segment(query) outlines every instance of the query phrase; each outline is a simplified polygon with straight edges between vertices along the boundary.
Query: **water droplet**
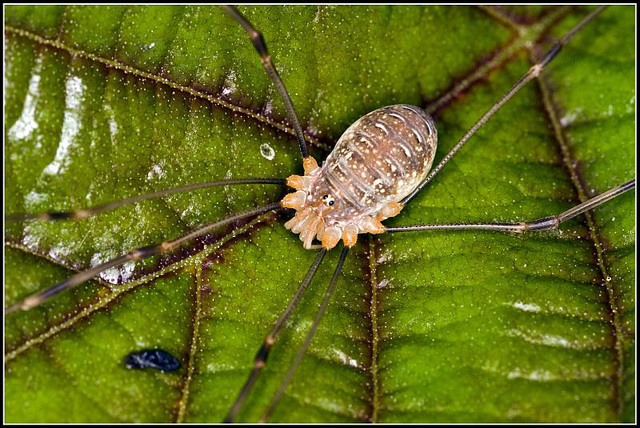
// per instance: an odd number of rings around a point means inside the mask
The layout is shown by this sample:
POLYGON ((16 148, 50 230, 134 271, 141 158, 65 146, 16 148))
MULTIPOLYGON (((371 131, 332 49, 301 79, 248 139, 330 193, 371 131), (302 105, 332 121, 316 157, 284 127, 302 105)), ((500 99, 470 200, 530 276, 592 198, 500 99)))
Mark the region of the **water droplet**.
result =
POLYGON ((262 156, 268 160, 273 160, 275 156, 275 152, 273 148, 269 145, 265 143, 260 146, 260 152, 262 156))

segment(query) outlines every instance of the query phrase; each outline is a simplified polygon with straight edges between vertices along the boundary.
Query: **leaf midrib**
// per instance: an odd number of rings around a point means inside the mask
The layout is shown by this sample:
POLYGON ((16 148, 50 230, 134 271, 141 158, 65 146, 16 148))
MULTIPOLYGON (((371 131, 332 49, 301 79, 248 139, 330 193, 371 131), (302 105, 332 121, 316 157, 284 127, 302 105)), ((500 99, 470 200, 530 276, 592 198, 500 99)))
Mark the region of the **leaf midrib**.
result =
MULTIPOLYGON (((224 100, 215 94, 211 94, 183 85, 165 77, 124 64, 118 61, 109 59, 78 49, 72 48, 57 40, 51 40, 26 30, 10 26, 5 26, 5 32, 11 34, 23 37, 42 45, 63 51, 72 56, 76 56, 102 64, 108 68, 125 72, 141 80, 147 79, 194 97, 205 100, 215 105, 225 108, 232 112, 246 116, 251 119, 269 126, 291 136, 295 136, 293 129, 283 122, 272 119, 260 113, 254 112, 246 108, 224 100)), ((330 145, 307 132, 305 137, 308 142, 321 149, 328 152, 330 145)))
MULTIPOLYGON (((487 63, 480 65, 481 73, 471 70, 469 80, 457 78, 445 92, 437 97, 426 108, 429 113, 437 115, 449 106, 453 97, 463 92, 469 91, 475 86, 481 83, 482 78, 491 72, 503 68, 518 57, 517 53, 523 49, 522 37, 517 37, 491 54, 491 58, 487 63), (504 54, 510 52, 509 56, 504 54)), ((571 145, 560 124, 558 111, 552 101, 546 102, 543 95, 543 109, 554 132, 554 139, 563 160, 563 164, 571 180, 580 203, 585 202, 588 198, 584 183, 579 177, 576 158, 572 157, 571 145)), ((622 328, 619 318, 619 311, 615 304, 615 294, 612 286, 608 286, 601 280, 607 296, 606 305, 613 324, 611 334, 613 335, 616 354, 614 375, 612 381, 614 390, 612 408, 620 421, 622 411, 621 398, 622 387, 624 351, 622 347, 622 328)), ((591 212, 585 214, 590 241, 596 256, 594 266, 602 279, 608 277, 606 262, 598 228, 591 212)), ((373 310, 378 308, 379 302, 377 294, 375 281, 369 281, 372 288, 370 306, 372 310, 372 358, 377 358, 377 345, 379 334, 375 320, 377 316, 373 310)), ((372 405, 371 422, 377 422, 380 409, 377 390, 379 383, 376 361, 371 361, 371 370, 373 386, 371 399, 372 405)), ((550 30, 561 22, 569 14, 563 11, 546 18, 547 23, 537 36, 533 45, 537 46, 539 42, 547 37, 550 30)), ((548 69, 535 81, 543 94, 546 90, 552 97, 551 85, 545 85, 545 81, 550 81, 548 69)), ((540 20, 525 25, 517 23, 504 14, 504 20, 509 21, 510 30, 514 31, 539 24, 540 20)), ((383 247, 381 240, 370 239, 368 256, 375 254, 375 246, 383 247)), ((485 8, 480 9, 501 25, 507 24, 493 14, 487 12, 485 8)), ((377 267, 375 258, 370 258, 371 280, 377 267)), ((534 65, 530 58, 530 65, 534 65)))
MULTIPOLYGON (((592 212, 588 210, 584 215, 589 233, 589 237, 595 256, 595 266, 599 273, 601 286, 606 290, 606 304, 612 324, 611 332, 614 340, 614 347, 616 352, 614 376, 612 380, 614 390, 612 394, 613 398, 612 406, 614 412, 620 421, 622 414, 622 401, 621 397, 624 362, 624 351, 622 345, 622 335, 620 317, 620 310, 616 302, 613 285, 608 285, 604 278, 609 278, 608 267, 603 248, 601 237, 592 212)), ((573 152, 564 128, 560 125, 559 116, 559 110, 551 89, 553 86, 551 77, 547 74, 539 77, 536 81, 542 93, 545 112, 553 130, 554 138, 558 145, 563 161, 564 166, 576 190, 579 202, 582 203, 588 201, 587 191, 579 170, 577 159, 572 156, 573 152)))

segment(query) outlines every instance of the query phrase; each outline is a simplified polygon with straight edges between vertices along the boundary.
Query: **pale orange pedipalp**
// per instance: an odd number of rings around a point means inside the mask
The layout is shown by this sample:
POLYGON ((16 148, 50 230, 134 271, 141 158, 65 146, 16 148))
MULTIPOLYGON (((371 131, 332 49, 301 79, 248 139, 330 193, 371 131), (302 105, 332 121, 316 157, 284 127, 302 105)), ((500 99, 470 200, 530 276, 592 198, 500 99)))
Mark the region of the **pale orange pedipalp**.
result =
POLYGON ((398 202, 390 202, 382 208, 379 212, 377 216, 377 220, 381 221, 385 219, 393 217, 399 214, 404 207, 403 205, 398 202))
POLYGON ((303 159, 303 167, 305 172, 305 176, 308 176, 314 174, 319 168, 317 161, 316 161, 313 157, 309 156, 303 159))

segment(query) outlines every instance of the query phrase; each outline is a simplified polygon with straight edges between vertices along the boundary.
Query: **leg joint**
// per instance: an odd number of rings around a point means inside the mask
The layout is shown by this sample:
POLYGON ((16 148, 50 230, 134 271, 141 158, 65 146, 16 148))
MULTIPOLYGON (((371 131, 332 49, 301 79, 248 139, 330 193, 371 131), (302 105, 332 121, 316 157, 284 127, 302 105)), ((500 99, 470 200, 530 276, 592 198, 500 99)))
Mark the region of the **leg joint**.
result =
POLYGON ((250 34, 250 37, 255 48, 261 57, 268 57, 268 50, 263 36, 261 32, 257 30, 253 30, 250 34))
POLYGON ((53 220, 65 220, 74 218, 74 217, 73 213, 65 212, 50 212, 42 215, 40 219, 48 221, 53 220))
POLYGON ((526 231, 527 230, 536 231, 540 231, 556 229, 560 223, 559 219, 555 216, 550 216, 526 223, 527 227, 526 231))
POLYGON ((271 346, 272 345, 266 342, 260 347, 254 359, 254 364, 256 368, 263 368, 266 363, 269 353, 271 346))
POLYGON ((148 246, 139 248, 135 250, 131 253, 131 259, 136 260, 140 260, 158 253, 159 248, 161 248, 161 246, 157 246, 153 245, 155 246, 148 246))

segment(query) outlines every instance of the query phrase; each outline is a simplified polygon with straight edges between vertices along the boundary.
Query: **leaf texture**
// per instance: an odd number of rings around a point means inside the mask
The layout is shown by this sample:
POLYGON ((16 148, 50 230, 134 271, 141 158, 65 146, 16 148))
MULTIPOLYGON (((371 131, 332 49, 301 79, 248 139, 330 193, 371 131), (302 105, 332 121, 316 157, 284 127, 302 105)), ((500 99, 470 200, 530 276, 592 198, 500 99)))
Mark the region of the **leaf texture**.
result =
MULTIPOLYGON (((635 199, 630 192, 552 232, 513 235, 488 232, 421 232, 372 237, 362 235, 347 261, 336 292, 312 344, 271 421, 278 422, 612 422, 633 421, 635 413, 635 199)), ((302 171, 298 147, 286 120, 283 105, 242 28, 220 9, 208 6, 9 6, 5 8, 5 207, 7 213, 73 210, 171 186, 225 178, 284 177, 302 171)), ((7 422, 221 422, 246 378, 259 345, 292 296, 315 256, 282 226, 290 214, 270 213, 218 230, 169 254, 107 270, 98 278, 32 310, 5 316, 5 409, 7 422), (181 361, 183 368, 175 372, 127 370, 123 360, 131 351, 164 348, 181 361)), ((273 59, 290 93, 315 157, 323 160, 341 133, 360 116, 383 105, 405 103, 433 109, 440 139, 436 162, 531 65, 533 59, 587 15, 591 8, 544 7, 540 8, 255 6, 240 8, 265 37, 273 59)), ((524 221, 555 214, 635 176, 635 9, 623 6, 608 8, 577 34, 543 74, 514 97, 389 225, 444 222, 524 221)), ((5 229, 5 306, 83 270, 135 248, 170 239, 199 225, 281 198, 287 191, 276 186, 254 185, 195 191, 128 206, 81 221, 7 223, 5 229)), ((280 338, 239 419, 254 422, 262 416, 303 341, 336 265, 339 251, 330 253, 280 338)))

